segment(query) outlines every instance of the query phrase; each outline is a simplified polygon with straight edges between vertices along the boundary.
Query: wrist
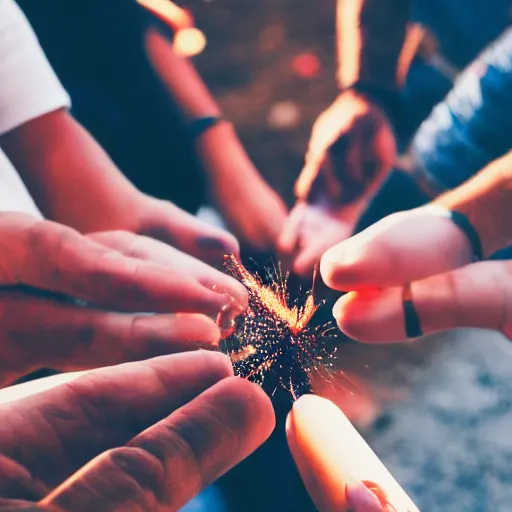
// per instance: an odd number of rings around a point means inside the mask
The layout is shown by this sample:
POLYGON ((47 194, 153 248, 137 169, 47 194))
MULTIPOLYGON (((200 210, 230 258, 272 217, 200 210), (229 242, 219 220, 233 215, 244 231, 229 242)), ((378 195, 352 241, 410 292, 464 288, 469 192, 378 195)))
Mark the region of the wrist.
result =
POLYGON ((392 126, 395 126, 403 114, 403 99, 399 89, 397 88, 382 86, 368 82, 358 81, 342 90, 342 93, 350 91, 363 98, 369 102, 378 106, 384 113, 392 126))
POLYGON ((230 124, 221 114, 215 115, 200 116, 193 119, 188 123, 188 131, 190 139, 195 142, 205 135, 208 132, 212 131, 217 127, 222 125, 226 125, 230 126, 230 124))

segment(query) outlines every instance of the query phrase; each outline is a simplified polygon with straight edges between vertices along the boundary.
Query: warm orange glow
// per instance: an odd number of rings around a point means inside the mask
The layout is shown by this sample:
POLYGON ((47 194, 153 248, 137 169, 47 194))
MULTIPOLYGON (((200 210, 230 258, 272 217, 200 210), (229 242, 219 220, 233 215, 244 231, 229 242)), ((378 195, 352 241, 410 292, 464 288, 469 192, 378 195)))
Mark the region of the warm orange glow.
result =
POLYGON ((285 284, 276 284, 274 288, 263 285, 260 279, 256 276, 251 274, 234 255, 226 256, 232 266, 233 270, 244 286, 253 293, 270 312, 287 326, 294 335, 299 334, 307 325, 317 310, 319 305, 315 303, 313 294, 309 295, 304 306, 300 307, 295 306, 289 307, 287 301, 285 284))
POLYGON ((191 27, 179 30, 176 34, 173 43, 173 51, 178 55, 182 57, 192 57, 202 52, 206 45, 206 37, 199 29, 191 27))
POLYGON ((170 25, 172 29, 176 31, 187 28, 193 27, 194 23, 193 19, 189 12, 181 8, 169 0, 136 0, 139 4, 147 9, 163 21, 170 25))

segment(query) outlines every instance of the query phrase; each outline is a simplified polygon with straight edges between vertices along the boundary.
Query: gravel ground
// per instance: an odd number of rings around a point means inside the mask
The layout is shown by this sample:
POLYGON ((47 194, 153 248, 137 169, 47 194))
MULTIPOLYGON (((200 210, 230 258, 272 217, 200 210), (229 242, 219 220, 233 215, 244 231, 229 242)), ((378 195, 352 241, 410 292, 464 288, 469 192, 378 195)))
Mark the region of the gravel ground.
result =
MULTIPOLYGON (((424 512, 508 512, 512 509, 512 347, 499 335, 481 331, 463 331, 433 338, 411 346, 372 349, 347 345, 344 355, 347 368, 358 367, 364 377, 380 384, 394 400, 388 402, 376 424, 364 433, 367 439, 424 512)), ((251 156, 271 184, 290 202, 292 184, 301 166, 310 128, 315 118, 335 97, 334 70, 334 0, 191 0, 188 5, 192 8, 198 24, 206 33, 209 43, 204 53, 196 61, 199 69, 219 99, 227 116, 233 120, 251 156), (269 117, 276 104, 284 103, 297 109, 299 118, 286 129, 277 129, 269 124, 269 117), (309 79, 301 78, 293 69, 293 59, 303 53, 315 56, 320 64, 319 72, 309 79)), ((268 465, 269 458, 286 460, 286 449, 281 435, 276 440, 263 450, 262 463, 257 464, 258 455, 227 478, 228 492, 242 496, 232 510, 285 511, 311 510, 291 467, 275 469, 268 465)))

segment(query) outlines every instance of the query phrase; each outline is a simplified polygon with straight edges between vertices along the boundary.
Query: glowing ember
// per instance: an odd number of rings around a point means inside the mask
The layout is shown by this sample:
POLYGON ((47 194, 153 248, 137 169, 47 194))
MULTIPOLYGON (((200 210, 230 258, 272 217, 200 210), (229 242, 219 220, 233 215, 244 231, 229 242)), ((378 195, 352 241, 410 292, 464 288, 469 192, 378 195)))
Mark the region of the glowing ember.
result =
POLYGON ((297 303, 290 305, 285 279, 276 279, 267 287, 257 275, 252 274, 233 256, 226 256, 226 267, 249 291, 249 307, 234 329, 234 333, 222 342, 221 347, 230 355, 236 374, 261 384, 268 379, 274 387, 281 386, 288 390, 295 399, 305 393, 312 391, 308 373, 320 366, 325 367, 331 366, 332 353, 328 351, 328 344, 336 338, 337 329, 330 326, 310 327, 310 321, 321 304, 316 304, 312 291, 305 295, 302 306, 297 303))

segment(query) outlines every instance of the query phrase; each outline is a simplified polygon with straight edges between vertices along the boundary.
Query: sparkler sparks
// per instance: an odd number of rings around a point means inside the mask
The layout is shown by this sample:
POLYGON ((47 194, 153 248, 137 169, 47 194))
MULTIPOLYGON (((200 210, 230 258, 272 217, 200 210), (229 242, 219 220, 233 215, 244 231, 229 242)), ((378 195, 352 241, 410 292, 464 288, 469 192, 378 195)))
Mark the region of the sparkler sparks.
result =
POLYGON ((259 277, 249 272, 234 255, 226 256, 225 265, 229 272, 247 288, 249 295, 249 307, 234 329, 234 333, 224 340, 221 347, 231 358, 236 374, 249 379, 262 385, 269 380, 274 387, 282 386, 290 392, 294 399, 312 390, 308 374, 320 366, 327 368, 333 355, 328 346, 335 340, 337 329, 329 325, 314 327, 308 325, 321 304, 315 302, 312 290, 304 297, 303 304, 299 304, 297 299, 291 306, 286 280, 279 276, 266 286, 259 277))

